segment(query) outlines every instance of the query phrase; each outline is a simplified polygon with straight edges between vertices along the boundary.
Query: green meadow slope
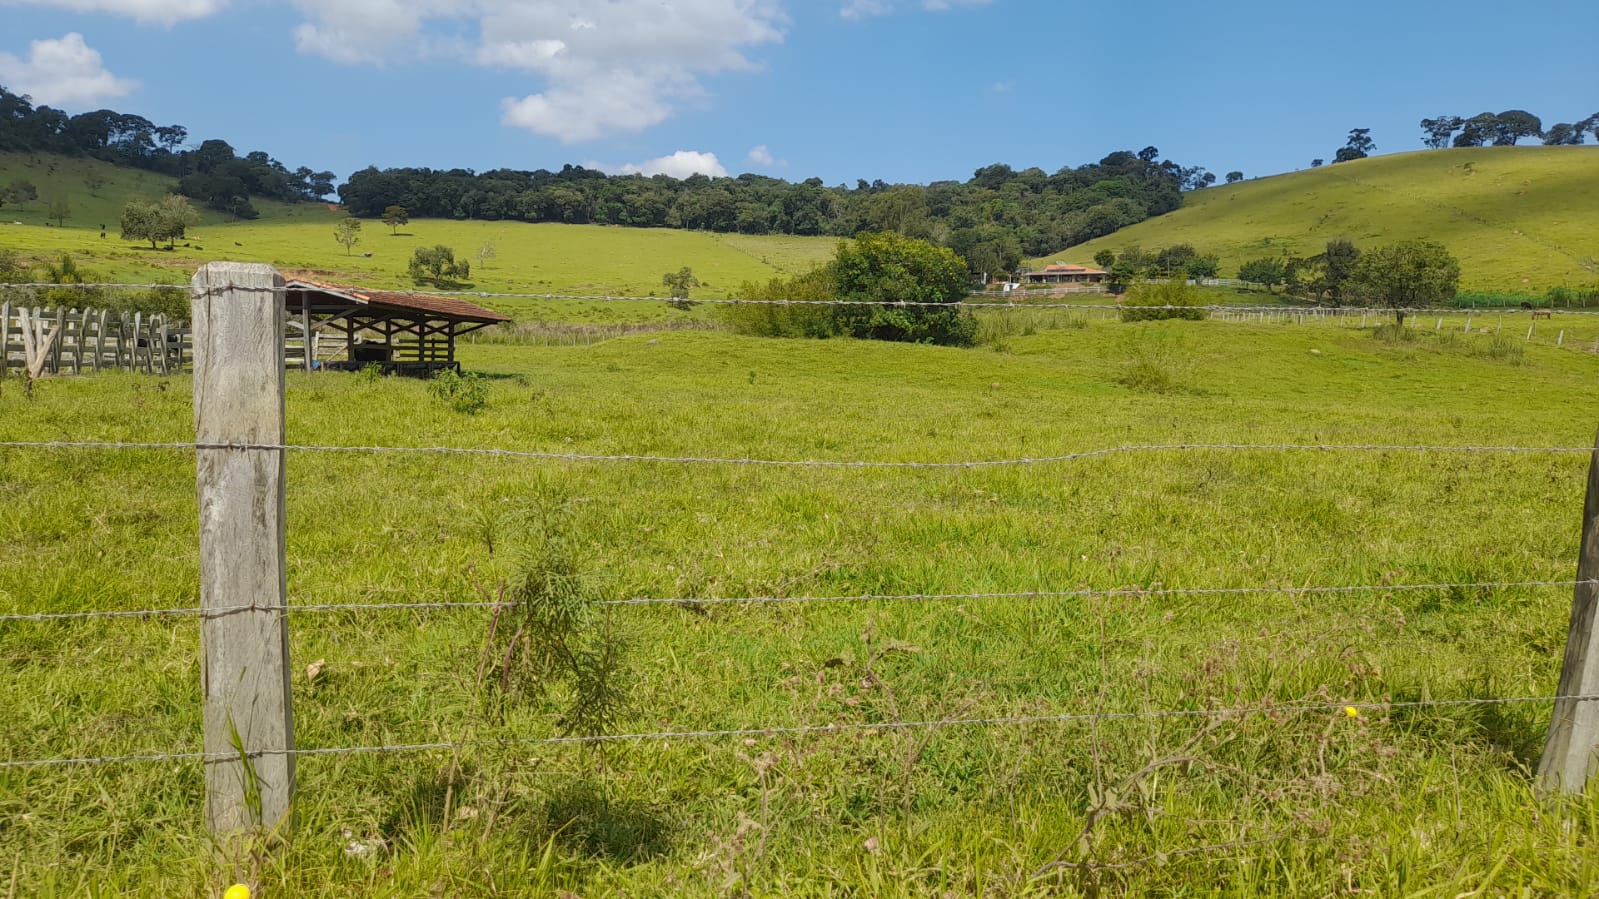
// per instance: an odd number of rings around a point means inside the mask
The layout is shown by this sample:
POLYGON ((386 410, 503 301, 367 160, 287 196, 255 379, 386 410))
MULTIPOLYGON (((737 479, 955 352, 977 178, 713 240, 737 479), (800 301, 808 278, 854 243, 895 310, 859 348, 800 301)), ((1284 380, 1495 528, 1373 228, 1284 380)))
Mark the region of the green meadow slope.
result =
POLYGON ((415 247, 444 244, 473 262, 472 289, 495 292, 667 295, 661 280, 664 273, 690 266, 703 285, 695 295, 714 297, 731 295, 743 283, 802 271, 831 256, 836 242, 833 238, 720 234, 679 230, 478 221, 414 220, 394 233, 377 221, 365 221, 360 243, 349 253, 334 240, 334 227, 345 215, 327 204, 289 204, 257 201, 261 217, 241 222, 210 211, 173 251, 118 239, 120 208, 129 197, 162 195, 174 184, 173 179, 94 161, 22 154, 0 154, 0 185, 21 178, 35 183, 41 198, 27 204, 0 207, 0 247, 29 260, 45 260, 65 252, 73 254, 95 279, 184 281, 204 261, 225 260, 272 263, 289 272, 303 272, 374 287, 413 287, 405 269, 415 247), (48 197, 66 195, 72 211, 60 229, 47 222, 48 197), (91 193, 85 179, 96 174, 104 181, 91 193), (494 247, 491 258, 478 256, 485 244, 494 247))
POLYGON ((1462 263, 1462 286, 1467 289, 1539 292, 1555 286, 1593 285, 1599 276, 1599 147, 1517 147, 1428 151, 1385 156, 1207 189, 1190 194, 1183 208, 1038 261, 1088 262, 1099 249, 1120 251, 1134 244, 1148 249, 1186 242, 1221 257, 1223 275, 1235 275, 1239 264, 1250 258, 1318 253, 1328 239, 1346 236, 1362 246, 1416 237, 1446 244, 1462 263))

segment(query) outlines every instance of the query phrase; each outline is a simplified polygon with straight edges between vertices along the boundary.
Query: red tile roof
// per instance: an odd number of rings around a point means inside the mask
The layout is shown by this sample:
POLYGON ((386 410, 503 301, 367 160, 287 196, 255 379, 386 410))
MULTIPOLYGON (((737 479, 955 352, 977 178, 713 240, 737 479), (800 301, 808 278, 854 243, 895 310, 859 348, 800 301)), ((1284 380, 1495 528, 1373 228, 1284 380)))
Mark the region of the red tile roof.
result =
POLYGON ((510 317, 460 299, 413 293, 377 290, 325 283, 304 278, 293 278, 286 281, 286 288, 319 291, 361 304, 401 311, 422 313, 446 319, 486 323, 511 322, 510 317))

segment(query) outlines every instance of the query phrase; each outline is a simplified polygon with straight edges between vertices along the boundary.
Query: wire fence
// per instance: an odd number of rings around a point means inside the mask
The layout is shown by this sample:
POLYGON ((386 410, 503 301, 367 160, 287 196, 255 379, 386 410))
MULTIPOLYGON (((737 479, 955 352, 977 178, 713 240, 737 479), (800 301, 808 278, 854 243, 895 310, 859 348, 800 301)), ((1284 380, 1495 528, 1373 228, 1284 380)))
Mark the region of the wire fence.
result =
POLYGON ((389 454, 417 454, 590 463, 650 463, 684 465, 733 465, 790 468, 863 469, 975 469, 1046 465, 1122 455, 1168 452, 1377 452, 1486 454, 1592 454, 1599 450, 1593 447, 1402 444, 1276 444, 1188 443, 1127 445, 1044 456, 981 460, 935 461, 781 459, 633 454, 604 454, 486 448, 427 446, 414 447, 256 443, 93 441, 0 441, 0 449, 175 450, 265 450, 316 453, 389 454))
MULTIPOLYGON (((1403 710, 1599 701, 1599 695, 1563 689, 1562 694, 1442 699, 1259 702, 1253 705, 1112 711, 1062 711, 1053 714, 965 716, 920 720, 846 721, 530 738, 402 743, 345 747, 241 749, 235 752, 182 752, 0 760, 0 769, 170 761, 237 762, 242 757, 296 757, 459 750, 477 747, 586 745, 741 738, 752 739, 850 733, 1195 718, 1239 718, 1261 714, 1390 713, 1403 710)), ((1122 455, 1173 452, 1319 452, 1521 454, 1599 454, 1593 447, 1392 443, 1174 443, 1126 445, 1017 458, 962 460, 773 459, 706 455, 602 454, 517 449, 435 446, 336 446, 271 442, 11 441, 0 442, 0 451, 129 450, 441 455, 480 459, 514 459, 584 463, 628 463, 786 468, 963 470, 1056 464, 1122 455)), ((1581 578, 1572 580, 1478 580, 1458 582, 1209 587, 1129 586, 999 592, 717 597, 637 597, 600 601, 600 605, 622 607, 772 606, 806 604, 971 602, 988 600, 1025 602, 1116 597, 1210 598, 1271 594, 1299 596, 1463 590, 1562 588, 1591 589, 1599 580, 1581 578)), ((5 613, 0 623, 57 622, 173 617, 219 618, 246 613, 365 613, 432 610, 502 610, 519 604, 487 599, 467 602, 257 603, 236 606, 192 604, 169 608, 5 613)), ((516 293, 457 292, 481 298, 634 302, 662 302, 667 298, 516 293)), ((1118 305, 961 303, 905 303, 896 305, 993 309, 1121 309, 1118 305)), ((883 306, 870 301, 712 299, 693 301, 720 305, 883 306)), ((290 288, 230 287, 212 291, 281 293, 290 288)), ((83 287, 140 288, 171 285, 101 284, 83 287)), ((59 289, 62 285, 26 284, 20 287, 59 289)))
MULTIPOLYGON (((682 607, 884 603, 923 603, 1016 600, 1114 598, 1229 597, 1274 594, 1300 596, 1369 593, 1403 593, 1454 590, 1497 590, 1579 586, 1599 581, 1559 580, 1521 580, 1316 586, 1271 585, 1216 588, 1182 588, 1155 586, 1126 586, 1114 588, 955 593, 925 593, 720 597, 641 597, 595 601, 598 607, 678 606, 682 607)), ((189 606, 135 610, 114 610, 59 613, 0 613, 0 621, 62 621, 162 617, 215 618, 245 612, 317 613, 438 610, 493 610, 518 608, 519 601, 478 601, 417 601, 370 603, 327 603, 251 604, 232 607, 189 606)))
POLYGON ((224 762, 241 758, 296 757, 465 750, 475 748, 581 745, 772 737, 797 737, 832 734, 884 732, 982 726, 1019 726, 1192 718, 1233 719, 1259 715, 1295 715, 1335 713, 1389 713, 1393 711, 1552 703, 1559 699, 1577 702, 1599 701, 1599 693, 1561 696, 1529 696, 1393 701, 1358 700, 1343 702, 1301 703, 1271 703, 1223 708, 1159 709, 1119 712, 1092 712, 1037 715, 962 717, 908 721, 856 722, 614 734, 573 735, 557 737, 385 744, 368 746, 251 750, 227 753, 178 752, 89 757, 66 757, 43 759, 0 760, 0 770, 62 766, 96 766, 113 764, 179 761, 224 762))
MULTIPOLYGON (((1007 295, 996 297, 1004 302, 969 301, 946 302, 831 299, 762 299, 731 297, 711 298, 656 296, 456 290, 423 291, 401 288, 384 288, 381 292, 400 296, 595 302, 616 303, 684 303, 715 306, 809 306, 961 308, 992 311, 1019 310, 1123 311, 1133 307, 1118 303, 1057 303, 1017 302, 1007 295)), ((1324 318, 1356 314, 1391 315, 1401 312, 1409 315, 1527 312, 1513 307, 1468 307, 1448 308, 1424 307, 1221 304, 1197 305, 1138 305, 1139 311, 1176 310, 1249 313, 1318 315, 1324 318)), ((169 283, 107 282, 60 284, 45 282, 0 284, 4 289, 67 291, 170 289, 183 286, 169 283)), ((284 294, 302 288, 286 287, 257 288, 244 286, 225 288, 235 292, 284 294)), ((1561 308, 1553 311, 1562 316, 1599 316, 1599 310, 1561 308)), ((224 289, 212 287, 207 293, 214 296, 224 289)))

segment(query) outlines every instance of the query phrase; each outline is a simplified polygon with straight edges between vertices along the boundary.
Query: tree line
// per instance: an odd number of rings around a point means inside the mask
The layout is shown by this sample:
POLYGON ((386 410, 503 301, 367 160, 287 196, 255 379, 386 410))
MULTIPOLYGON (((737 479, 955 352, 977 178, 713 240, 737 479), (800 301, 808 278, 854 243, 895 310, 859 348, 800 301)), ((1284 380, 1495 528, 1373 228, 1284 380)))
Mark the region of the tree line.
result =
POLYGON ((827 186, 819 177, 797 182, 753 174, 734 177, 614 175, 570 164, 555 172, 500 169, 479 173, 464 169, 368 168, 354 174, 337 192, 349 213, 378 219, 397 207, 415 217, 599 224, 686 229, 727 233, 841 236, 888 231, 945 245, 969 261, 972 272, 1011 271, 1027 256, 1045 255, 1180 207, 1183 192, 1215 183, 1215 174, 1162 159, 1154 146, 1139 152, 1117 151, 1094 163, 1047 173, 1038 167, 1017 170, 1004 163, 982 167, 968 181, 941 181, 925 185, 859 181, 853 186, 827 186))
POLYGON ((241 157, 226 141, 211 139, 190 148, 188 129, 181 125, 158 126, 143 117, 104 109, 72 115, 45 105, 34 106, 30 98, 0 86, 0 152, 29 152, 93 158, 119 166, 137 168, 178 178, 177 192, 214 209, 245 218, 254 218, 257 213, 250 201, 254 197, 288 202, 318 200, 334 192, 335 174, 301 167, 292 171, 264 151, 253 151, 241 157))
POLYGON ((1448 115, 1422 119, 1419 125, 1424 133, 1423 144, 1431 149, 1495 146, 1512 146, 1525 138, 1539 138, 1546 145, 1581 145, 1589 132, 1599 141, 1599 112, 1579 121, 1557 123, 1545 129, 1539 117, 1523 110, 1509 110, 1498 113, 1485 112, 1471 117, 1448 115))

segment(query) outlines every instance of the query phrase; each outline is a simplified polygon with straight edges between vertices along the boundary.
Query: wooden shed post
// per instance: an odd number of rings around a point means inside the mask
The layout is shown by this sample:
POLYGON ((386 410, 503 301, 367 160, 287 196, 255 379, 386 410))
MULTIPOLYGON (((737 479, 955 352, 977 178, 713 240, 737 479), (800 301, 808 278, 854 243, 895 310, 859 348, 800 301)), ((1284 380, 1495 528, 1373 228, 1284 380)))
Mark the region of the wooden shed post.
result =
POLYGON ((202 695, 208 827, 218 836, 262 827, 274 829, 290 824, 295 782, 294 743, 286 614, 284 450, 249 446, 281 446, 284 440, 284 281, 270 265, 211 262, 193 278, 194 411, 200 524, 202 695))
POLYGON ((1575 793, 1583 792, 1599 761, 1599 701, 1574 698, 1599 695, 1599 632, 1596 628, 1596 614, 1599 608, 1599 526, 1599 439, 1591 458, 1584 505, 1582 534, 1574 597, 1563 664, 1553 714, 1538 774, 1545 789, 1575 793))

